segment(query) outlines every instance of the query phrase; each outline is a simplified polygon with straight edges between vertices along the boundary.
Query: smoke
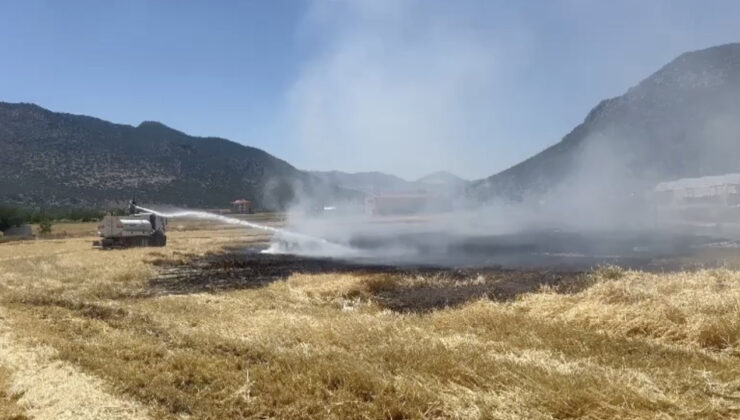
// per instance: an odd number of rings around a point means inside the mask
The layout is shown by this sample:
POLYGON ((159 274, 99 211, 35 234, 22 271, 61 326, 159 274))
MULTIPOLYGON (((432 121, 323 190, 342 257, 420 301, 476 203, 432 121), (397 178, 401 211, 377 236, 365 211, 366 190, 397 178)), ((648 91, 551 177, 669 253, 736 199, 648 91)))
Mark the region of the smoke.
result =
MULTIPOLYGON (((314 2, 300 35, 320 52, 310 57, 290 90, 286 121, 299 145, 300 162, 320 162, 320 167, 351 171, 379 170, 413 178, 442 169, 471 177, 489 175, 506 163, 517 161, 512 145, 522 139, 501 137, 501 133, 513 133, 511 119, 536 126, 548 116, 527 114, 519 100, 525 84, 518 74, 532 75, 534 36, 520 16, 497 7, 495 13, 478 2, 473 8, 450 3, 383 1, 314 2)), ((622 98, 599 105, 572 141, 556 146, 537 168, 526 168, 529 173, 513 178, 514 195, 499 191, 483 205, 474 197, 459 195, 436 197, 409 214, 386 217, 365 214, 362 197, 324 202, 325 212, 310 193, 297 196, 288 217, 289 228, 345 245, 386 262, 405 260, 433 263, 452 258, 455 264, 474 252, 495 258, 510 249, 534 249, 538 252, 588 253, 589 249, 610 249, 604 241, 552 237, 552 232, 564 230, 598 236, 605 232, 644 232, 655 228, 656 220, 650 193, 657 182, 675 177, 704 175, 709 168, 732 168, 737 159, 737 137, 731 135, 736 107, 723 114, 704 103, 708 77, 700 59, 699 66, 686 65, 631 90, 622 98), (706 144, 723 146, 720 154, 705 153, 706 144), (691 138, 707 139, 705 145, 691 138)), ((596 80, 610 71, 590 71, 591 66, 575 66, 596 80)), ((708 99, 716 104, 736 103, 736 90, 728 89, 727 100, 708 99)), ((711 72, 711 83, 723 83, 724 69, 711 72)), ((624 241, 614 254, 641 248, 624 241)), ((539 76, 546 79, 539 88, 546 91, 557 77, 539 76)), ((570 97, 560 97, 550 108, 561 106, 570 97)), ((653 13, 642 21, 643 31, 653 19, 653 13)))
POLYGON ((289 212, 288 224, 293 229, 349 246, 358 251, 352 258, 365 258, 386 263, 471 265, 490 264, 525 265, 554 262, 553 258, 580 258, 584 265, 625 260, 644 262, 654 257, 673 256, 694 246, 705 246, 693 230, 667 225, 656 211, 653 190, 658 182, 677 178, 726 173, 740 168, 732 158, 738 156, 737 123, 730 117, 737 108, 717 109, 711 105, 717 96, 711 92, 669 85, 658 91, 632 90, 622 98, 608 101, 590 114, 585 123, 562 143, 549 150, 537 167, 525 167, 516 180, 522 190, 519 198, 511 199, 503 193, 484 204, 463 196, 443 197, 455 202, 447 206, 432 202, 409 214, 386 216, 336 212, 309 214, 299 211, 289 212), (688 110, 681 106, 688 92, 694 100, 688 110))
MULTIPOLYGON (((487 147, 481 140, 482 133, 496 133, 508 114, 502 97, 509 94, 510 79, 526 61, 528 33, 520 27, 498 21, 506 16, 496 16, 497 32, 471 8, 416 0, 406 1, 381 0, 349 2, 314 2, 301 32, 306 44, 321 46, 302 68, 288 96, 287 125, 294 129, 290 134, 299 144, 296 160, 313 165, 314 169, 331 168, 352 172, 373 170, 393 173, 413 179, 441 169, 467 176, 483 176, 489 169, 491 156, 486 154, 487 147), (470 171, 475 166, 480 172, 470 171)), ((498 161, 510 157, 504 146, 494 159, 498 161)))

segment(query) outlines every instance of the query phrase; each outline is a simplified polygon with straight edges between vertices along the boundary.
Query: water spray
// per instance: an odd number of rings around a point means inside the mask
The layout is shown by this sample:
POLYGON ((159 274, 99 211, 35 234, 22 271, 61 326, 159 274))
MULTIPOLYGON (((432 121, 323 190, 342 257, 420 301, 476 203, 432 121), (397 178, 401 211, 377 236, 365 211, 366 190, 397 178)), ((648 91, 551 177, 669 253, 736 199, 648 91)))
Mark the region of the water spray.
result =
POLYGON ((307 253, 319 255, 349 255, 355 252, 351 248, 320 238, 304 234, 236 218, 202 211, 196 211, 186 210, 166 213, 132 204, 132 206, 141 211, 155 214, 162 217, 171 218, 191 218, 205 220, 211 220, 232 225, 239 225, 266 231, 274 234, 273 239, 277 239, 278 243, 273 242, 270 248, 262 252, 273 253, 285 253, 293 251, 301 251, 301 253, 307 253))

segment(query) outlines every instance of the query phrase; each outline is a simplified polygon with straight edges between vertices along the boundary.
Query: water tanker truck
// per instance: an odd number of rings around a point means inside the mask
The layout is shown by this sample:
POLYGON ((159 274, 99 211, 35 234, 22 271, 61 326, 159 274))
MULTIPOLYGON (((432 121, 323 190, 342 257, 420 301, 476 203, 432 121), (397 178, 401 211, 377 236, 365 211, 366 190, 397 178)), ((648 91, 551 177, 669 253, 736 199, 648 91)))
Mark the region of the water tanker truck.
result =
POLYGON ((166 231, 167 219, 153 213, 139 211, 134 200, 129 203, 129 215, 123 216, 106 215, 98 226, 98 233, 101 239, 92 243, 93 245, 104 249, 154 246, 159 247, 166 245, 166 231))

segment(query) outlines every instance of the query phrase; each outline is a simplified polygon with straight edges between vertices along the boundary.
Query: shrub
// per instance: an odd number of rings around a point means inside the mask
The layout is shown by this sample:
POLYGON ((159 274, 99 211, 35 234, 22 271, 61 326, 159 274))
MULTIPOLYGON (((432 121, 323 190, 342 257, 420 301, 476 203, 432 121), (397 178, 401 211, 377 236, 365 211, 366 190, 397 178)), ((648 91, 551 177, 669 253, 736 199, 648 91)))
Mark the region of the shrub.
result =
POLYGON ((39 226, 39 233, 42 234, 50 234, 52 230, 52 224, 50 220, 48 219, 44 219, 40 221, 39 226))
POLYGON ((11 227, 18 226, 24 223, 25 219, 23 213, 19 210, 15 208, 9 207, 0 207, 0 231, 3 231, 11 227))

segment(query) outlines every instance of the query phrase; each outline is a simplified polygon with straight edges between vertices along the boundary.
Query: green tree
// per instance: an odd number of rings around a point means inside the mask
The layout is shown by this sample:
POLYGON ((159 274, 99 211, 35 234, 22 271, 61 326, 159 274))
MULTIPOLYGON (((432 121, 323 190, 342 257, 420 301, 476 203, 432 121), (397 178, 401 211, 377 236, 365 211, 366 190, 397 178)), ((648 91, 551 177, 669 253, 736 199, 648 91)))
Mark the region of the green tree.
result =
POLYGON ((0 231, 3 231, 9 228, 14 226, 18 226, 24 223, 25 219, 25 215, 18 209, 10 207, 0 207, 0 231))
POLYGON ((45 218, 39 222, 39 233, 43 235, 46 234, 50 234, 52 230, 52 224, 50 220, 46 218, 45 218))

